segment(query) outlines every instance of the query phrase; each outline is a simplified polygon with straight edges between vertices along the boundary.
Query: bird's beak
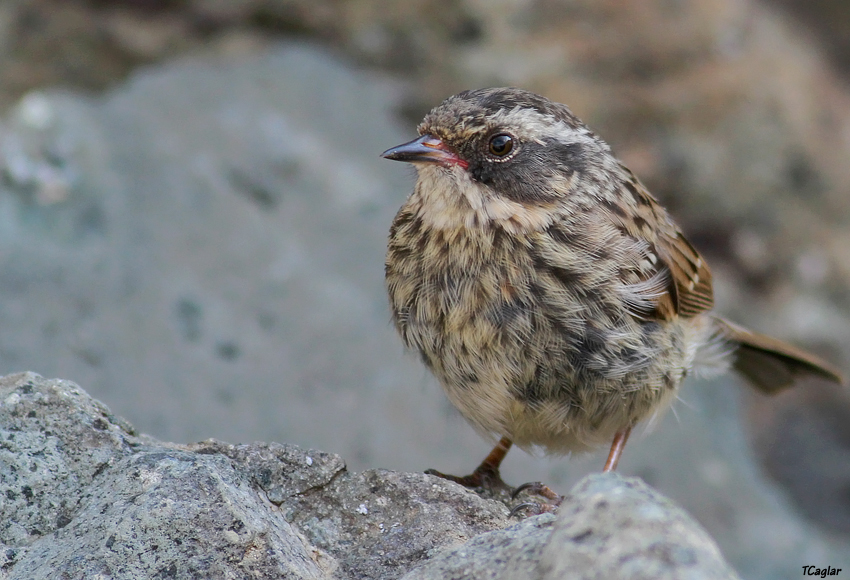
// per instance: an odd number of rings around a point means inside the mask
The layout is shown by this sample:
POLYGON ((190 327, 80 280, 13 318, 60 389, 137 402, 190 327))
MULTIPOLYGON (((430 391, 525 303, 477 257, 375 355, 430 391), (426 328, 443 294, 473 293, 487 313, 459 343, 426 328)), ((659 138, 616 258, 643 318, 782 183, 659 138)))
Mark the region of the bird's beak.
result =
POLYGON ((408 162, 423 162, 438 163, 444 165, 458 165, 467 166, 464 161, 438 138, 429 133, 409 142, 386 150, 381 156, 387 159, 408 162))

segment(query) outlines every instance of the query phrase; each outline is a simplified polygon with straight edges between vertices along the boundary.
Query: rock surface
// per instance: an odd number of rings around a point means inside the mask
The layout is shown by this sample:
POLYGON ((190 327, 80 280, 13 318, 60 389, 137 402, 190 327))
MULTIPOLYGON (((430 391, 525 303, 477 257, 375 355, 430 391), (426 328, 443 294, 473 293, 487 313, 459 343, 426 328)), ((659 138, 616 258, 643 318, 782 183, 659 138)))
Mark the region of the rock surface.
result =
POLYGON ((610 578, 653 580, 739 578, 726 563, 713 540, 686 512, 636 478, 625 479, 613 474, 596 474, 581 480, 563 500, 556 519, 538 516, 506 529, 480 535, 460 547, 446 552, 404 576, 402 580, 477 579, 508 579, 522 578, 546 580, 572 579, 583 580, 610 578))
POLYGON ((407 580, 437 578, 644 578, 737 579, 706 532, 674 504, 638 480, 605 474, 585 478, 565 499, 558 517, 546 513, 514 524, 505 505, 431 476, 378 470, 348 473, 340 456, 281 444, 229 445, 211 440, 193 445, 166 444, 141 435, 74 384, 27 373, 0 378, 0 546, 2 550, 1 579, 35 580, 60 578, 231 578, 386 579, 404 576, 407 580))

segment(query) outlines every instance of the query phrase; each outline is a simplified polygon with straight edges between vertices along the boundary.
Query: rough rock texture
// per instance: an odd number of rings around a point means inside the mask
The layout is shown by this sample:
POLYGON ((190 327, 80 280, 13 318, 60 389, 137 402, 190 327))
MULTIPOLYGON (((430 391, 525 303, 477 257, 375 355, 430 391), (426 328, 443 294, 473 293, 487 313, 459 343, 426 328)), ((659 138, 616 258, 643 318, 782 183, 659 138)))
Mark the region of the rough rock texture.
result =
POLYGON ((717 547, 705 531, 694 523, 693 519, 670 501, 638 480, 619 481, 603 474, 588 477, 573 488, 561 510, 551 538, 542 555, 539 565, 543 578, 552 580, 571 577, 588 578, 623 578, 669 580, 694 577, 733 578, 737 576, 728 569, 717 547))
POLYGON ((557 520, 549 513, 510 526, 506 506, 432 476, 375 470, 351 474, 337 455, 278 444, 227 445, 213 440, 189 446, 162 443, 138 434, 73 383, 26 373, 0 378, 0 518, 1 578, 34 580, 60 578, 249 578, 360 579, 417 578, 564 578, 568 570, 570 578, 736 578, 710 537, 682 510, 638 480, 600 474, 582 481, 565 500, 557 520))
POLYGON ((480 535, 462 546, 446 552, 404 576, 403 580, 473 579, 525 579, 555 580, 568 578, 579 580, 619 578, 638 580, 661 580, 709 578, 718 579, 738 577, 728 566, 711 538, 687 513, 636 478, 624 479, 611 473, 587 476, 565 497, 557 516, 538 516, 506 529, 480 535))
POLYGON ((0 577, 26 579, 111 577, 116 578, 390 578, 398 576, 442 548, 455 546, 480 533, 507 525, 507 507, 430 476, 380 471, 349 473, 337 455, 277 444, 228 445, 213 441, 187 446, 162 443, 138 434, 72 383, 27 373, 0 378, 0 498, 0 542, 4 546, 0 577))

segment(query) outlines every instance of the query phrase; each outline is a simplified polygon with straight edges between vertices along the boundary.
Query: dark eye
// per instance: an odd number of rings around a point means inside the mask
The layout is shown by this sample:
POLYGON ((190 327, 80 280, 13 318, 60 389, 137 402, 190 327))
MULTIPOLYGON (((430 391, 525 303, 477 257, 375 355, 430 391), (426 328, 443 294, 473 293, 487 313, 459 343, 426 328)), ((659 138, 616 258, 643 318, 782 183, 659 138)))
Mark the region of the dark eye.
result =
POLYGON ((503 157, 509 154, 513 148, 513 138, 507 134, 499 134, 492 136, 489 142, 489 152, 493 155, 499 157, 503 157))

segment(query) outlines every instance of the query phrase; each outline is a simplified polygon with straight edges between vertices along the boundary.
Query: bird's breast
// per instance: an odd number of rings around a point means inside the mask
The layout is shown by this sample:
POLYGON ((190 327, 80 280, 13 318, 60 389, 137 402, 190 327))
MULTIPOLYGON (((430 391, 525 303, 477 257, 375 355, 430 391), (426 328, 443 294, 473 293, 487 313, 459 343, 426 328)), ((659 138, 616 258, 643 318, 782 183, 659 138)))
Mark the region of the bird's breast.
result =
MULTIPOLYGON (((396 219, 390 235, 386 265, 386 279, 395 321, 407 345, 427 351, 437 349, 451 337, 474 334, 477 342, 486 341, 485 335, 495 335, 498 331, 495 310, 516 299, 520 288, 528 287, 528 270, 517 250, 517 241, 498 228, 486 227, 432 228, 424 217, 410 208, 403 208, 396 219)), ((466 336, 466 341, 471 342, 472 336, 466 336)))
POLYGON ((395 323, 407 347, 417 350, 443 386, 450 399, 479 430, 510 435, 519 444, 545 444, 551 448, 578 449, 609 436, 627 422, 644 417, 662 401, 668 399, 683 376, 685 350, 678 327, 657 323, 643 323, 628 316, 622 304, 602 300, 607 293, 585 286, 585 277, 548 271, 541 237, 513 234, 500 227, 431 228, 413 204, 402 207, 391 228, 386 265, 386 281, 395 323), (614 417, 609 426, 601 417, 614 417))

